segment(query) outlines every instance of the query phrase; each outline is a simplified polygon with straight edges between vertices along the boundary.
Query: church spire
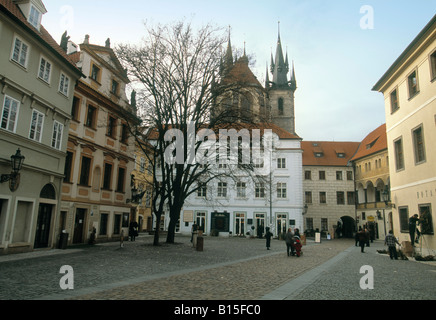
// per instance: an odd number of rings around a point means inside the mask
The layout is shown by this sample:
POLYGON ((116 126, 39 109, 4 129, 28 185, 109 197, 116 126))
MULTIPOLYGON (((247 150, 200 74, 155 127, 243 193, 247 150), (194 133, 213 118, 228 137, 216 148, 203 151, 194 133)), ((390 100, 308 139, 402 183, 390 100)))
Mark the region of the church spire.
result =
POLYGON ((227 74, 233 66, 234 60, 233 62, 233 57, 231 41, 231 34, 230 25, 229 27, 229 35, 227 48, 226 53, 224 57, 224 64, 223 68, 224 74, 227 74))
POLYGON ((290 81, 290 87, 294 92, 297 88, 297 84, 295 72, 294 61, 292 63, 292 69, 290 81))
POLYGON ((287 57, 285 62, 285 60, 282 47, 280 33, 280 21, 279 23, 278 38, 276 51, 275 60, 274 66, 272 66, 273 70, 272 72, 273 74, 273 80, 274 84, 278 86, 282 86, 287 85, 288 80, 287 79, 287 75, 289 71, 289 66, 287 62, 287 57))

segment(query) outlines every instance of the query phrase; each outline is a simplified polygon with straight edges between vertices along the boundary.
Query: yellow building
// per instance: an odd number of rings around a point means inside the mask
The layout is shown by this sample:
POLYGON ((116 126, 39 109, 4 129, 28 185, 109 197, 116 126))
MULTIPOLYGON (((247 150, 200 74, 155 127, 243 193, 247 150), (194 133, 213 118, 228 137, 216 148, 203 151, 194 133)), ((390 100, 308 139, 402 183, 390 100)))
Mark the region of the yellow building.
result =
POLYGON ((386 125, 384 124, 379 127, 367 135, 362 141, 357 151, 352 160, 355 173, 356 203, 356 218, 358 227, 368 227, 374 239, 384 239, 387 233, 393 228, 392 223, 392 209, 389 200, 389 161, 386 137, 386 125))
POLYGON ((131 218, 138 222, 138 227, 139 231, 152 231, 152 208, 153 186, 153 161, 152 152, 148 152, 149 149, 146 142, 137 142, 134 156, 135 160, 135 165, 132 174, 134 177, 134 189, 137 195, 137 199, 133 199, 132 204, 136 207, 135 216, 131 218))
POLYGON ((412 215, 418 214, 422 222, 419 227, 424 234, 416 246, 416 252, 425 255, 434 255, 436 247, 436 238, 434 234, 434 212, 436 205, 436 152, 434 148, 436 144, 436 15, 431 20, 375 85, 373 90, 383 93, 385 102, 387 141, 389 153, 389 161, 391 185, 391 193, 394 221, 394 234, 402 241, 410 241, 408 221, 412 215))

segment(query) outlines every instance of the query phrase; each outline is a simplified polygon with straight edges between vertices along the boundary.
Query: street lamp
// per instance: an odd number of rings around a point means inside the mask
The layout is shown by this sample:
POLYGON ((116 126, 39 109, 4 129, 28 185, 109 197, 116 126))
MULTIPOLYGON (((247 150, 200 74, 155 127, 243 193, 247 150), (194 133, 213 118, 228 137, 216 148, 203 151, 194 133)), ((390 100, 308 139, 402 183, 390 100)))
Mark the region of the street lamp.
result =
POLYGON ((20 180, 20 176, 19 172, 22 168, 22 166, 24 162, 25 157, 21 155, 21 152, 19 148, 16 153, 16 154, 11 156, 11 164, 12 170, 11 174, 3 174, 2 173, 0 182, 3 183, 9 181, 9 187, 12 192, 16 191, 19 185, 20 180))

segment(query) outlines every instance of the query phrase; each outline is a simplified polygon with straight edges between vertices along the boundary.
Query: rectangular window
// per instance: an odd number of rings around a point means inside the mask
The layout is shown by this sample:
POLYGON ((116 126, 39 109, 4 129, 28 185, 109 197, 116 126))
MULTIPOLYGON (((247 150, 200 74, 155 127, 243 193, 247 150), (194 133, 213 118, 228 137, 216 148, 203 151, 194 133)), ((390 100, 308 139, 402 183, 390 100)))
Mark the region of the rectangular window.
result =
POLYGON ((287 184, 285 183, 277 183, 277 198, 283 199, 287 198, 287 184))
POLYGON ((121 168, 121 166, 118 170, 118 175, 117 190, 115 191, 120 192, 124 192, 125 173, 125 168, 121 168))
POLYGON ((397 90, 396 88, 395 90, 391 92, 390 97, 391 109, 391 113, 393 113, 397 110, 399 109, 398 97, 397 90))
POLYGON ((112 169, 112 164, 106 163, 104 165, 104 174, 103 185, 103 189, 110 190, 111 188, 112 169))
POLYGON ((313 222, 313 218, 306 218, 306 224, 307 230, 313 230, 314 228, 313 222))
POLYGON ((200 197, 201 197, 205 198, 207 195, 207 187, 206 183, 201 182, 201 183, 198 184, 197 196, 200 197))
POLYGON ((326 218, 321 218, 321 231, 328 231, 328 219, 326 218))
POLYGON ((70 81, 69 77, 67 76, 63 73, 61 73, 60 79, 59 90, 63 95, 68 96, 69 91, 69 87, 70 81))
POLYGON ((285 169, 286 167, 286 158, 278 158, 277 161, 277 168, 280 169, 285 169))
POLYGON ((108 119, 107 130, 107 135, 112 138, 115 138, 116 132, 116 121, 117 121, 115 117, 109 115, 108 119))
POLYGON ((409 218, 408 207, 401 207, 399 208, 399 212, 400 228, 401 232, 408 232, 409 230, 409 218))
POLYGON ((27 64, 29 48, 29 46, 20 39, 16 37, 14 42, 14 46, 12 56, 12 60, 16 62, 22 66, 26 68, 27 64))
POLYGON ((417 72, 415 71, 413 71, 408 77, 408 83, 409 95, 409 99, 416 95, 418 92, 419 91, 418 84, 417 72))
POLYGON ((320 204, 326 204, 326 192, 320 192, 319 194, 320 200, 320 204))
POLYGON ((353 171, 347 171, 347 179, 348 181, 352 181, 353 179, 353 171))
POLYGON ((414 153, 415 157, 415 163, 418 164, 425 161, 426 159, 425 154, 425 150, 422 126, 421 126, 416 129, 413 132, 414 153))
POLYGON ((96 114, 96 108, 90 105, 88 105, 87 115, 85 124, 86 126, 91 128, 95 128, 96 114))
POLYGON ((395 157, 396 165, 396 171, 404 169, 404 159, 403 150, 402 139, 400 138, 394 142, 395 157))
POLYGON ((245 198, 246 196, 246 183, 244 182, 237 182, 237 197, 240 198, 245 198))
POLYGON ((44 114, 36 110, 33 110, 32 115, 31 121, 30 128, 29 138, 38 142, 41 142, 42 131, 44 119, 44 114))
POLYGON ((29 23, 39 30, 41 18, 42 15, 40 11, 36 9, 32 4, 31 7, 28 22, 29 20, 29 23))
POLYGON ((342 171, 336 171, 336 180, 343 180, 342 173, 342 171))
POLYGON ((265 198, 265 188, 264 183, 255 183, 255 198, 265 198))
POLYGON ((89 158, 85 156, 83 156, 82 159, 81 170, 79 182, 80 185, 89 186, 90 175, 91 163, 91 158, 89 158))
POLYGON ((117 81, 113 80, 112 79, 111 93, 115 95, 118 95, 118 91, 119 83, 117 81))
POLYGON ((100 68, 98 67, 94 64, 93 63, 91 70, 91 74, 90 78, 94 80, 94 81, 98 81, 99 78, 100 68))
POLYGON ((326 180, 326 178, 325 171, 319 171, 319 180, 326 180))
POLYGON ((69 183, 71 182, 72 171, 73 165, 73 153, 68 151, 67 151, 65 163, 64 174, 64 182, 69 183))
POLYGON ((51 146, 56 149, 60 150, 62 145, 62 140, 64 125, 58 122, 59 121, 54 121, 53 130, 52 141, 51 146))
POLYGON ((431 71, 432 79, 432 80, 436 79, 436 51, 434 51, 430 56, 431 71))
POLYGON ((73 97, 73 101, 71 113, 72 119, 78 121, 80 120, 80 102, 81 104, 80 98, 79 98, 75 96, 73 97))
POLYGON ((305 203, 308 204, 312 204, 312 192, 310 191, 306 191, 305 194, 305 203))
POLYGON ((122 125, 121 132, 121 142, 126 144, 128 143, 129 133, 129 129, 127 124, 123 123, 122 125))
POLYGON ((307 171, 309 170, 305 171, 305 180, 311 180, 311 171, 307 171))
POLYGON ((218 190, 217 196, 220 197, 224 198, 227 197, 227 183, 223 182, 219 182, 218 184, 218 188, 217 192, 218 190))
POLYGON ((50 78, 52 66, 50 62, 45 59, 46 58, 41 57, 40 64, 40 66, 38 76, 39 78, 48 83, 50 82, 50 78))
POLYGON ((337 194, 337 204, 340 205, 344 205, 345 203, 344 192, 340 191, 338 191, 337 194))
POLYGON ((100 216, 100 230, 99 235, 107 235, 108 216, 108 214, 106 213, 101 213, 100 216))
POLYGON ((15 132, 18 118, 18 114, 20 103, 19 101, 12 98, 8 96, 5 96, 3 107, 1 123, 1 128, 12 132, 15 132))

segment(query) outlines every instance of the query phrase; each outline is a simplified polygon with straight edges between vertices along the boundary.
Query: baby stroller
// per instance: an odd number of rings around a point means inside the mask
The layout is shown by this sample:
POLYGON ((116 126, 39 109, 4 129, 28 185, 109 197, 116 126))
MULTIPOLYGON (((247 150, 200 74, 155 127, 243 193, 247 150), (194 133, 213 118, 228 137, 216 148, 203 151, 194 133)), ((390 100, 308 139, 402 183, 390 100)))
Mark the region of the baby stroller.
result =
POLYGON ((295 236, 295 245, 294 243, 295 250, 297 257, 301 257, 299 256, 303 254, 302 250, 302 246, 300 238, 301 237, 295 236))

